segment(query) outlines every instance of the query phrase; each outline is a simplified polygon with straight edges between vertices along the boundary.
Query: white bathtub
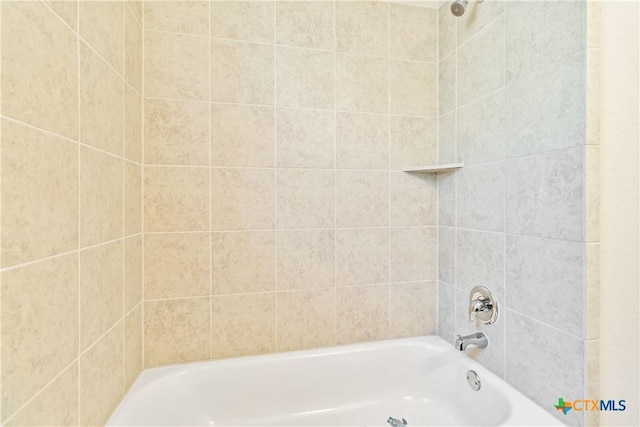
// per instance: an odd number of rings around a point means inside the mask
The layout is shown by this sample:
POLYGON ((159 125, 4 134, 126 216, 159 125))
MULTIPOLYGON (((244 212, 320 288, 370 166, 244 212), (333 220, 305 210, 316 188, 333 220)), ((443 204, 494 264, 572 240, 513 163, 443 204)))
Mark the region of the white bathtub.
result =
POLYGON ((429 336, 268 355, 156 368, 144 371, 109 420, 107 426, 197 426, 212 425, 385 426, 389 417, 406 420, 409 426, 462 425, 475 426, 530 425, 541 426, 562 424, 526 397, 478 364, 456 351, 439 337, 429 336), (471 368, 478 373, 482 386, 478 392, 471 389, 465 375, 471 368))

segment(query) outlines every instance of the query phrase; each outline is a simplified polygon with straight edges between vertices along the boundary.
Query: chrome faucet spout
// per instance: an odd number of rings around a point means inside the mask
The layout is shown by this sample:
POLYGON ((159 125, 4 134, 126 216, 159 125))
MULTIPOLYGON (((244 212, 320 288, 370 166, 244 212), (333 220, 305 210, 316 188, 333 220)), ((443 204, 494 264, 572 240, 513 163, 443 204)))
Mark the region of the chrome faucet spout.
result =
POLYGON ((479 348, 486 348, 488 345, 488 338, 485 333, 481 332, 477 332, 472 334, 464 336, 457 335, 456 339, 455 344, 456 349, 460 351, 465 351, 469 345, 479 348))

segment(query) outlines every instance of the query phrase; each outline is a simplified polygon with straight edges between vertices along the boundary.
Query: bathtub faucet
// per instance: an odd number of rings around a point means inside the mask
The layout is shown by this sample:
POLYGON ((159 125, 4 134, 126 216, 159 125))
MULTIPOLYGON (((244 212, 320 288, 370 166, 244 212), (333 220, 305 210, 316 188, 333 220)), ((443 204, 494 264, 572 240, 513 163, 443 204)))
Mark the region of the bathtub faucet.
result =
POLYGON ((455 348, 460 351, 465 351, 469 344, 478 348, 486 348, 488 345, 488 339, 484 332, 477 332, 472 334, 464 336, 457 335, 455 343, 455 348))

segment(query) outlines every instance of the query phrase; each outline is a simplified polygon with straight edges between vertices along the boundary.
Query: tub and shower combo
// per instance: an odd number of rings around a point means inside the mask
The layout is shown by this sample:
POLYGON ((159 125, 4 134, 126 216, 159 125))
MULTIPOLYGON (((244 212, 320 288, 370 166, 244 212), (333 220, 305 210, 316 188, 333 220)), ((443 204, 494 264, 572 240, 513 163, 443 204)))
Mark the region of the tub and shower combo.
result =
MULTIPOLYGON (((429 336, 390 340, 317 349, 161 367, 146 370, 141 374, 108 421, 107 426, 366 426, 550 426, 563 424, 527 397, 465 354, 467 346, 483 348, 489 345, 488 337, 481 331, 465 336, 457 336, 454 347, 438 336, 429 336)), ((498 302, 492 291, 483 286, 477 286, 470 292, 468 321, 491 325, 498 319, 498 302)), ((455 0, 450 7, 452 14, 459 17, 465 13, 469 0, 455 0)))
MULTIPOLYGON (((456 351, 442 338, 434 336, 391 340, 311 350, 156 368, 144 371, 110 419, 108 426, 213 426, 217 425, 296 426, 445 426, 489 426, 562 425, 547 412, 463 353, 468 346, 485 347, 489 344, 485 333, 479 332, 464 337, 459 335, 455 343, 456 351)), ((498 303, 493 293, 482 285, 471 290, 468 320, 490 325, 498 319, 498 303)))

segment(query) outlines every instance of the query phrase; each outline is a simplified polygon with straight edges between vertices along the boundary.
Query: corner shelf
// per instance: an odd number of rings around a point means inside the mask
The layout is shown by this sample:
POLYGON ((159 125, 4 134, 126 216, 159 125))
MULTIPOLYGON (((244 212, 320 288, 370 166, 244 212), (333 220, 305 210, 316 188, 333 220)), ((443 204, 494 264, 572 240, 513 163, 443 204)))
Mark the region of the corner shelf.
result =
POLYGON ((438 173, 451 172, 462 168, 465 165, 462 163, 453 163, 451 164, 433 165, 418 167, 410 167, 402 169, 404 172, 423 173, 436 174, 438 173))

